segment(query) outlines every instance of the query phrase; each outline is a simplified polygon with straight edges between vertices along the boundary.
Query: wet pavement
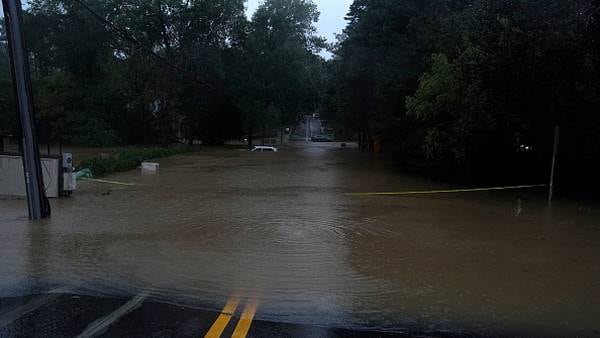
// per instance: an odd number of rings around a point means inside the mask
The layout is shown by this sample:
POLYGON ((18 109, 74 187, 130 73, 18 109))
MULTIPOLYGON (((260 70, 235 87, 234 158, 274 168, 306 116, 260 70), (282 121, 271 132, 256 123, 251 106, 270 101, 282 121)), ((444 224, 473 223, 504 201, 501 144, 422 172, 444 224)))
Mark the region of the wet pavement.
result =
POLYGON ((104 334, 118 336, 157 336, 204 335, 234 297, 241 300, 232 321, 224 330, 231 335, 251 302, 256 310, 249 322, 248 336, 336 336, 392 334, 455 335, 493 335, 600 336, 600 209, 593 205, 561 200, 549 209, 540 190, 409 196, 355 196, 348 193, 362 192, 435 190, 453 187, 399 173, 378 156, 340 148, 338 144, 298 144, 282 148, 279 153, 255 153, 234 149, 206 149, 192 154, 163 159, 158 175, 142 175, 138 170, 109 176, 104 182, 83 182, 72 198, 52 201, 53 217, 37 224, 27 221, 25 200, 0 199, 0 323, 31 296, 53 290, 60 295, 31 312, 28 325, 21 324, 25 317, 13 319, 0 335, 44 335, 50 326, 62 331, 47 336, 69 336, 79 334, 94 322, 143 293, 144 299, 104 334), (67 319, 77 324, 61 326, 57 323, 67 319), (40 329, 29 331, 39 321, 40 329), (44 306, 56 307, 44 313, 44 306))
MULTIPOLYGON (((62 337, 91 336, 82 333, 98 327, 98 318, 104 319, 126 304, 128 300, 63 294, 57 294, 53 301, 44 304, 34 311, 22 314, 19 318, 5 325, 0 320, 0 337, 18 336, 25 337, 62 337)), ((140 305, 132 312, 109 323, 105 321, 101 323, 102 327, 95 332, 99 337, 200 337, 210 330, 220 314, 204 310, 165 303, 147 301, 140 305)), ((405 337, 409 334, 348 330, 315 326, 268 322, 255 320, 247 332, 247 337, 321 337, 326 338, 349 337, 353 338, 374 337, 405 337)), ((47 295, 33 295, 25 297, 4 299, 4 301, 12 304, 4 306, 18 308, 47 295)), ((233 314, 230 325, 221 332, 223 337, 230 337, 240 325, 240 314, 233 314)))

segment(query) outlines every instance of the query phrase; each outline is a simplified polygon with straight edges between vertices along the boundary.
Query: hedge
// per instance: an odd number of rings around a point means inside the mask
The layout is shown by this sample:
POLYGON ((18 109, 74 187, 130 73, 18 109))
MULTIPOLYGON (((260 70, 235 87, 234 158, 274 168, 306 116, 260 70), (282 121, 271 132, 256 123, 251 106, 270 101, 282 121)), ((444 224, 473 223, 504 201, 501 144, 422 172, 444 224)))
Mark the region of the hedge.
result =
POLYGON ((187 147, 189 148, 168 149, 160 148, 148 149, 130 150, 124 151, 110 157, 98 157, 88 160, 82 161, 80 164, 80 168, 88 168, 93 172, 94 176, 104 176, 113 173, 131 170, 139 167, 142 162, 154 159, 192 152, 195 148, 187 147))

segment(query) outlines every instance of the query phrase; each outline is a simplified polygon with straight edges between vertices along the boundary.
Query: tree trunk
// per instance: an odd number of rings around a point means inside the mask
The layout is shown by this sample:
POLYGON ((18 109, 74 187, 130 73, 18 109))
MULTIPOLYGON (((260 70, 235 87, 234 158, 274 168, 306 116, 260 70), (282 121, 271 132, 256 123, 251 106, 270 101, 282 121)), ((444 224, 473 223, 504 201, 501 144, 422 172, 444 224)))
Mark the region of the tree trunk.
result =
POLYGON ((284 129, 282 126, 280 129, 280 145, 283 145, 284 141, 284 129))
POLYGON ((554 187, 556 171, 557 163, 557 156, 559 148, 560 136, 560 127, 558 124, 555 128, 554 137, 554 142, 552 159, 552 163, 550 179, 549 185, 548 204, 551 205, 554 197, 554 187))
POLYGON ((193 142, 194 140, 193 136, 192 127, 190 126, 188 126, 188 130, 187 134, 188 140, 188 144, 189 146, 193 146, 193 142))
POLYGON ((360 149, 362 150, 362 130, 359 128, 357 132, 357 140, 359 148, 360 149))
POLYGON ((370 137, 366 128, 362 127, 360 131, 360 136, 359 141, 361 151, 362 150, 370 151, 371 150, 370 143, 370 137))
POLYGON ((249 127, 248 130, 247 140, 248 148, 251 149, 253 148, 253 128, 251 127, 249 127))

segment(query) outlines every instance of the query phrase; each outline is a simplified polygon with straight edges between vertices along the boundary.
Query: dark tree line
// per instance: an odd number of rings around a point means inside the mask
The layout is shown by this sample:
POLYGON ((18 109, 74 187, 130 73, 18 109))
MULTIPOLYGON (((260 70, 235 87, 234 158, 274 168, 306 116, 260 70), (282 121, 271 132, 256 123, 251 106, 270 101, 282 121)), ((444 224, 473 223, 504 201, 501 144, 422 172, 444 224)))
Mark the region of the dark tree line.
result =
POLYGON ((348 15, 348 26, 340 37, 331 66, 332 78, 329 91, 328 110, 356 134, 363 149, 382 142, 385 152, 392 153, 409 168, 426 169, 471 179, 496 177, 500 180, 543 181, 548 177, 555 125, 562 127, 559 169, 562 179, 583 184, 597 183, 597 159, 600 154, 600 70, 599 27, 600 5, 594 0, 485 0, 421 0, 383 1, 354 0, 348 15))
MULTIPOLYGON (((318 111, 337 126, 338 137, 355 138, 363 149, 380 150, 392 155, 407 168, 467 179, 517 183, 545 181, 548 177, 555 126, 562 126, 558 179, 576 188, 598 185, 600 145, 600 61, 599 24, 600 6, 595 0, 380 0, 354 0, 347 16, 348 25, 335 44, 328 47, 335 55, 327 62, 317 54, 327 43, 317 35, 314 25, 320 14, 311 0, 266 0, 250 20, 246 18, 243 0, 128 0, 124 1, 32 0, 24 15, 39 123, 55 141, 94 145, 160 143, 199 139, 210 145, 267 133, 294 124, 299 114, 318 111)), ((14 107, 5 44, 0 49, 0 131, 14 131, 14 107)))
MULTIPOLYGON (((252 19, 245 17, 245 0, 134 0, 120 1, 52 0, 32 0, 24 13, 27 46, 30 57, 39 129, 48 131, 52 142, 94 145, 169 143, 179 140, 201 140, 206 144, 218 144, 228 139, 240 139, 249 133, 256 134, 287 126, 299 112, 315 110, 313 97, 319 94, 319 77, 312 76, 324 64, 324 60, 314 54, 325 44, 316 34, 314 25, 320 15, 311 0, 268 0, 262 4, 252 19)), ((0 58, 0 131, 14 131, 15 117, 5 38, 0 58)))

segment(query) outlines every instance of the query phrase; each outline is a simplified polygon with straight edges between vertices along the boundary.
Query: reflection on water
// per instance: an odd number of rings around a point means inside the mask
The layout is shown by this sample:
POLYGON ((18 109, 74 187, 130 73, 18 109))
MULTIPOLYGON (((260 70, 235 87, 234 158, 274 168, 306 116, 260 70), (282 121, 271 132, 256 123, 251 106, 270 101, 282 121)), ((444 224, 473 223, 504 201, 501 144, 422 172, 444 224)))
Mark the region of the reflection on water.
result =
POLYGON ((159 175, 142 175, 138 170, 109 177, 113 180, 139 184, 135 186, 119 186, 85 181, 73 198, 53 201, 53 218, 42 223, 30 223, 25 216, 25 200, 0 200, 0 296, 26 294, 55 285, 74 285, 79 292, 113 295, 129 294, 145 288, 161 300, 218 310, 232 292, 260 298, 259 319, 339 326, 400 329, 414 327, 439 330, 589 335, 600 327, 600 230, 598 209, 562 202, 549 209, 543 205, 543 197, 534 192, 504 192, 412 197, 347 197, 346 192, 424 190, 441 186, 386 170, 386 164, 374 156, 328 145, 291 147, 275 154, 215 149, 163 160, 159 175))

